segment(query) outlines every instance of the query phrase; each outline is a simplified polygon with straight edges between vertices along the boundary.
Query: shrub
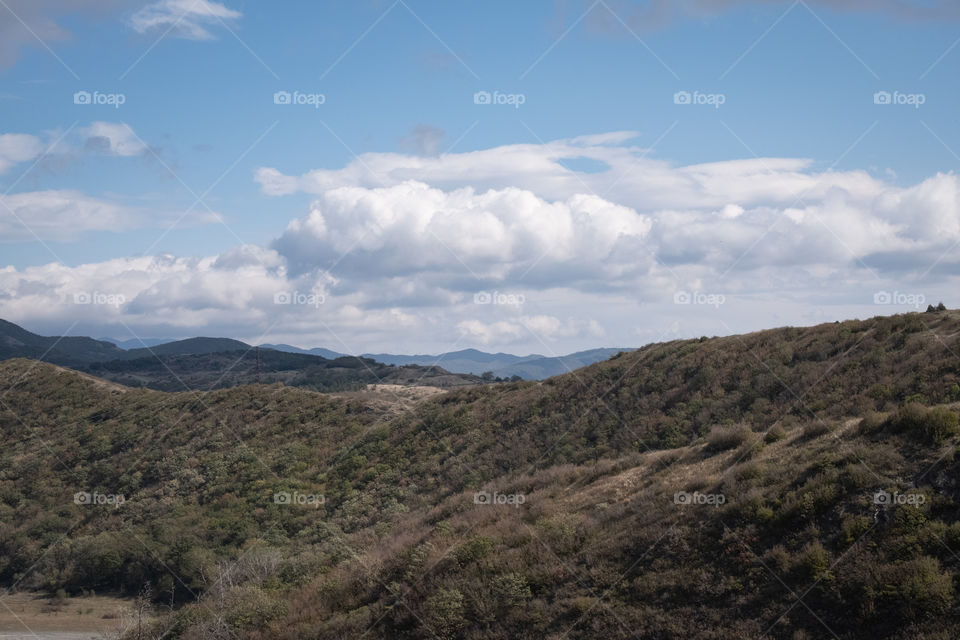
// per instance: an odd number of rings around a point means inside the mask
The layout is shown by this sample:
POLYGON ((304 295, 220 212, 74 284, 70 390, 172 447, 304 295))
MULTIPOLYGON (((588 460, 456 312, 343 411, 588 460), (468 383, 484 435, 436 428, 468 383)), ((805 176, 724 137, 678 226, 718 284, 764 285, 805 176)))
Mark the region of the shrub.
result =
POLYGON ((829 425, 822 421, 819 420, 811 422, 804 426, 802 434, 802 437, 807 440, 818 438, 831 433, 829 425))
POLYGON ((777 424, 768 430, 764 437, 764 441, 769 444, 773 444, 786 438, 787 434, 785 429, 781 425, 777 424))
POLYGON ((425 604, 425 615, 428 629, 434 632, 438 637, 446 639, 456 637, 457 633, 466 623, 464 615, 464 597, 458 589, 441 589, 426 599, 425 604))
POLYGON ((708 448, 713 451, 722 451, 732 449, 748 442, 751 438, 753 434, 751 430, 744 425, 738 425, 727 427, 714 427, 708 435, 707 440, 708 448))
POLYGON ((830 560, 828 552, 818 540, 807 544, 801 552, 801 564, 809 578, 816 580, 830 580, 832 576, 829 570, 830 564, 830 560))
POLYGON ((945 409, 932 409, 924 418, 921 425, 921 431, 928 442, 937 446, 941 445, 949 439, 954 437, 960 433, 960 422, 956 413, 945 409))
POLYGON ((956 413, 945 409, 929 409, 917 403, 907 403, 886 421, 886 425, 894 431, 920 435, 926 443, 938 446, 960 433, 960 422, 956 413))
POLYGON ((953 582, 950 574, 941 570, 939 562, 934 558, 924 556, 887 565, 881 571, 882 584, 876 586, 886 595, 890 595, 890 606, 899 610, 904 619, 914 620, 930 615, 941 615, 950 610, 953 600, 953 582))
POLYGON ((533 596, 528 583, 525 577, 518 573, 511 573, 498 576, 492 581, 492 590, 501 605, 507 607, 521 606, 533 596))
POLYGON ((883 415, 875 411, 868 411, 861 420, 858 426, 859 433, 864 434, 869 434, 877 431, 882 428, 885 422, 885 419, 883 415))

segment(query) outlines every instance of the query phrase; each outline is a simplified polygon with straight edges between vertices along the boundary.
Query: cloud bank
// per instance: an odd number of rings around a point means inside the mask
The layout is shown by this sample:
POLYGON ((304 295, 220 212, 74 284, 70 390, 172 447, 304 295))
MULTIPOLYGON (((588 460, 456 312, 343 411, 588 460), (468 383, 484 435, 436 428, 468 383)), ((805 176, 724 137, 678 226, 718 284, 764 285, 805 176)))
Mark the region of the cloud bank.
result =
MULTIPOLYGON (((147 337, 209 333, 285 341, 346 351, 422 349, 431 345, 529 348, 544 352, 561 342, 569 350, 605 343, 622 345, 680 335, 716 334, 764 326, 913 310, 874 306, 875 292, 913 292, 933 303, 955 291, 960 267, 960 176, 943 172, 911 185, 899 185, 863 171, 816 171, 810 160, 791 158, 742 159, 688 166, 674 165, 631 143, 636 133, 617 132, 534 145, 510 145, 460 154, 365 154, 340 169, 291 174, 266 166, 255 173, 264 194, 275 197, 305 192, 315 199, 265 246, 248 245, 202 259, 167 256, 123 259, 74 267, 54 265, 0 271, 0 315, 18 321, 52 324, 67 317, 147 337), (121 294, 126 303, 115 308, 73 308, 69 302, 76 290, 121 294), (568 168, 570 158, 587 158, 605 169, 585 173, 568 168)), ((121 214, 107 209, 78 218, 114 220, 121 214)))

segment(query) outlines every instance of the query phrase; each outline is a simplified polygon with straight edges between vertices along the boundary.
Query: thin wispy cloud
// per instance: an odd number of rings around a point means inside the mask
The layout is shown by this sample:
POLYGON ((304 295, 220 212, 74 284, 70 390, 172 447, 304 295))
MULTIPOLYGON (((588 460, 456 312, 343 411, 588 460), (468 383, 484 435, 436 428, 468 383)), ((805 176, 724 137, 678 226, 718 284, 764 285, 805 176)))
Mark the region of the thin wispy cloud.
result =
POLYGON ((211 40, 216 37, 211 30, 225 21, 237 20, 242 17, 242 13, 231 9, 220 3, 209 0, 160 0, 137 11, 131 18, 131 26, 137 32, 143 34, 149 33, 166 34, 172 37, 194 40, 211 40))

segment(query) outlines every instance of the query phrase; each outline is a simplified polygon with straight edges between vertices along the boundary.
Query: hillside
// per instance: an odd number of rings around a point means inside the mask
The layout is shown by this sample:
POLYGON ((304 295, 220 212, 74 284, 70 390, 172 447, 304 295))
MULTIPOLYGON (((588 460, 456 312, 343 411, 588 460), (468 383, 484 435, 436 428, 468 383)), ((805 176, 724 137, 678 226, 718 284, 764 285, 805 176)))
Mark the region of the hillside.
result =
POLYGON ((308 388, 317 391, 334 391, 362 389, 371 384, 407 384, 451 388, 482 383, 480 378, 449 373, 438 367, 393 367, 367 359, 348 356, 332 360, 305 354, 295 354, 263 349, 247 348, 240 350, 177 355, 152 355, 136 358, 125 358, 89 365, 80 369, 91 374, 126 386, 141 387, 164 391, 205 390, 227 388, 258 383, 282 383, 287 386, 308 388))
MULTIPOLYGON (((489 353, 473 349, 467 349, 435 355, 402 355, 383 353, 366 353, 361 356, 383 363, 399 366, 439 366, 452 373, 479 375, 489 372, 498 378, 507 379, 515 377, 530 380, 541 380, 608 359, 625 349, 602 348, 578 352, 562 356, 548 357, 537 354, 518 356, 506 353, 489 353)), ((269 344, 260 346, 286 352, 311 354, 333 359, 344 355, 322 348, 306 350, 284 344, 269 344)))
POLYGON ((960 622, 956 589, 960 571, 960 497, 957 414, 960 386, 960 312, 907 315, 651 345, 547 381, 472 387, 418 401, 399 417, 347 399, 276 385, 257 385, 200 393, 169 393, 113 387, 67 370, 18 359, 0 363, 0 582, 34 590, 135 594, 148 582, 157 601, 176 605, 151 633, 169 638, 547 638, 858 638, 947 638, 960 622), (102 504, 74 504, 77 492, 103 496, 102 504))
POLYGON ((65 366, 77 366, 99 361, 114 359, 123 355, 123 350, 108 342, 94 340, 86 337, 45 337, 34 334, 10 322, 0 319, 0 360, 15 358, 43 359, 44 361, 65 366))
POLYGON ((478 376, 455 374, 436 366, 390 366, 370 359, 338 355, 333 360, 313 354, 295 353, 255 347, 233 339, 200 337, 169 342, 154 346, 123 350, 112 344, 81 337, 44 337, 33 334, 9 322, 0 321, 0 360, 22 357, 70 367, 125 386, 142 387, 165 391, 208 390, 252 384, 281 382, 288 386, 302 387, 318 391, 361 390, 372 384, 390 384, 452 388, 483 383, 478 376))
POLYGON ((537 354, 520 356, 504 353, 491 354, 474 349, 467 349, 436 355, 423 355, 363 354, 379 362, 401 366, 413 364, 441 366, 452 372, 479 375, 489 371, 499 378, 508 379, 515 376, 530 380, 541 380, 555 375, 559 375, 609 358, 619 353, 622 349, 596 349, 569 354, 564 356, 548 357, 537 354))

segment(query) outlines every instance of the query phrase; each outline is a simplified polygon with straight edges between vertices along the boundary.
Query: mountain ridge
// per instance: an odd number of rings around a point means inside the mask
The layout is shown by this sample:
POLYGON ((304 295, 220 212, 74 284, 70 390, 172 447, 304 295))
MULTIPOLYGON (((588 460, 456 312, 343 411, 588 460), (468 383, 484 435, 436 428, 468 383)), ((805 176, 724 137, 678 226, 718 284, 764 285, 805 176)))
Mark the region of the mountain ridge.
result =
POLYGON ((0 415, 0 583, 47 590, 139 593, 145 583, 168 610, 150 632, 188 640, 223 636, 249 640, 363 636, 407 638, 630 637, 655 638, 824 637, 824 618, 837 638, 945 639, 960 621, 954 584, 960 579, 960 426, 960 312, 944 311, 654 344, 546 381, 476 386, 442 393, 385 418, 358 397, 342 398, 284 386, 250 385, 195 394, 111 389, 67 370, 23 360, 0 361, 0 393, 11 410, 0 415), (77 495, 124 496, 123 506, 70 503, 77 495))

